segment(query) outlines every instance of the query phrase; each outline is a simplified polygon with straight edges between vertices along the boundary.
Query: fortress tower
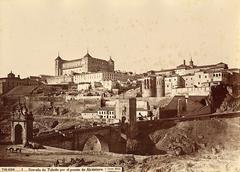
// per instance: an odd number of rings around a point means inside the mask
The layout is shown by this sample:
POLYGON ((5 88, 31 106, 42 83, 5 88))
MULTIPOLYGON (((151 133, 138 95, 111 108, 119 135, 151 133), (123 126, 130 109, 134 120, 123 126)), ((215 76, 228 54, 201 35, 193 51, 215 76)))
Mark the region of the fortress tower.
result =
POLYGON ((62 75, 62 67, 63 61, 59 55, 58 56, 55 60, 55 76, 59 76, 62 75))
POLYGON ((149 77, 144 77, 142 81, 142 97, 156 97, 156 77, 154 76, 147 76, 149 77))
POLYGON ((11 140, 13 144, 23 144, 23 145, 29 141, 31 141, 33 138, 33 116, 31 112, 28 112, 27 108, 26 107, 19 104, 19 105, 16 110, 13 113, 11 121, 11 140))
POLYGON ((114 62, 111 57, 110 57, 108 61, 109 66, 108 64, 109 68, 109 71, 114 71, 114 62))
POLYGON ((189 65, 192 69, 194 66, 194 64, 192 58, 191 59, 189 62, 189 65))
POLYGON ((165 87, 164 76, 156 76, 156 97, 164 97, 165 95, 165 87))

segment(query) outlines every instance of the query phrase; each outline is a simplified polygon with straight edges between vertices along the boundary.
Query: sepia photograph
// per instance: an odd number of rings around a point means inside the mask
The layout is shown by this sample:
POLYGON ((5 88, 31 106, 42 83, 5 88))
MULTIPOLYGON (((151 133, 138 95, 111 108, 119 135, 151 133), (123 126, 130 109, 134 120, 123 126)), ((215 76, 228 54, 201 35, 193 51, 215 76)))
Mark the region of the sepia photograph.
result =
POLYGON ((107 172, 240 172, 240 0, 91 0, 0 0, 0 172, 79 172, 84 171, 107 172))

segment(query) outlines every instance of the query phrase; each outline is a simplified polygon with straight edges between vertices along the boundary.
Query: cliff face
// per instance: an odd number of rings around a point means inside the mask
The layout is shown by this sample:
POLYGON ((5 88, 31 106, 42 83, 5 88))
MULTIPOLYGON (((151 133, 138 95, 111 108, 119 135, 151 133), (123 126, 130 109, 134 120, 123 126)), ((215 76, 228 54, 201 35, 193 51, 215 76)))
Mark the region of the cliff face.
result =
POLYGON ((240 117, 233 118, 207 118, 200 120, 194 120, 190 121, 178 122, 170 124, 169 122, 164 123, 160 123, 146 127, 147 126, 138 126, 138 130, 135 137, 127 141, 127 145, 129 149, 128 152, 129 153, 144 155, 157 155, 161 154, 180 155, 188 155, 193 154, 197 152, 207 151, 211 152, 213 151, 217 152, 223 150, 230 150, 233 148, 240 147, 239 143, 240 141, 239 131, 240 123, 240 117))
POLYGON ((213 119, 193 121, 180 122, 175 126, 169 129, 158 130, 148 135, 155 144, 155 148, 160 151, 172 154, 190 154, 202 150, 206 151, 211 151, 214 149, 227 149, 231 150, 231 149, 236 147, 240 147, 239 143, 240 139, 239 132, 240 122, 240 118, 235 118, 231 119, 213 119))
POLYGON ((180 122, 175 126, 169 129, 162 130, 158 130, 150 134, 149 136, 154 143, 156 150, 161 150, 168 153, 167 155, 163 155, 151 156, 148 158, 144 159, 142 164, 136 166, 143 171, 171 171, 175 172, 184 171, 239 171, 240 156, 239 152, 240 144, 240 137, 239 133, 240 125, 240 117, 235 118, 228 118, 203 120, 199 121, 194 121, 180 122), (175 155, 182 155, 183 156, 177 156, 175 155), (172 154, 170 157, 168 154, 172 154))
POLYGON ((211 87, 210 96, 209 94, 209 99, 208 99, 210 104, 211 104, 212 113, 216 112, 216 111, 221 105, 224 100, 229 93, 226 85, 219 84, 221 85, 215 85, 211 87))
POLYGON ((235 98, 228 94, 227 94, 220 106, 217 110, 217 112, 233 112, 240 111, 240 98, 235 98))

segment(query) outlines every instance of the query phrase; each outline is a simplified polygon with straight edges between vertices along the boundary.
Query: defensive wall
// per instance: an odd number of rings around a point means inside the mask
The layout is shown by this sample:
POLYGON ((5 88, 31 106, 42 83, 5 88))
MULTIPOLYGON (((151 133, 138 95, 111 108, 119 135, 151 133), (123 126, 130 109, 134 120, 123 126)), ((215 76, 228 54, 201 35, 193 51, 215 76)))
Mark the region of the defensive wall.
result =
POLYGON ((172 88, 171 92, 171 96, 180 95, 193 95, 204 96, 208 96, 210 91, 210 87, 190 87, 186 88, 172 88))

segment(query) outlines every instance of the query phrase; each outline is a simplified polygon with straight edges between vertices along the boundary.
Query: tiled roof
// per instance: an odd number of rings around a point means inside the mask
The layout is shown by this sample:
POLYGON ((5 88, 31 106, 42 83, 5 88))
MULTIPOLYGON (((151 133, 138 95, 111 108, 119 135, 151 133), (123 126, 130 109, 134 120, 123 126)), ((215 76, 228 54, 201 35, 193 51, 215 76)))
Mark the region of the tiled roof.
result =
POLYGON ((97 110, 99 111, 114 111, 116 109, 113 107, 101 107, 101 108, 97 110))
POLYGON ((83 113, 97 113, 97 110, 95 109, 85 109, 85 110, 81 112, 83 113))
POLYGON ((192 74, 190 73, 187 74, 181 76, 184 76, 182 77, 187 76, 194 76, 193 72, 192 74))

